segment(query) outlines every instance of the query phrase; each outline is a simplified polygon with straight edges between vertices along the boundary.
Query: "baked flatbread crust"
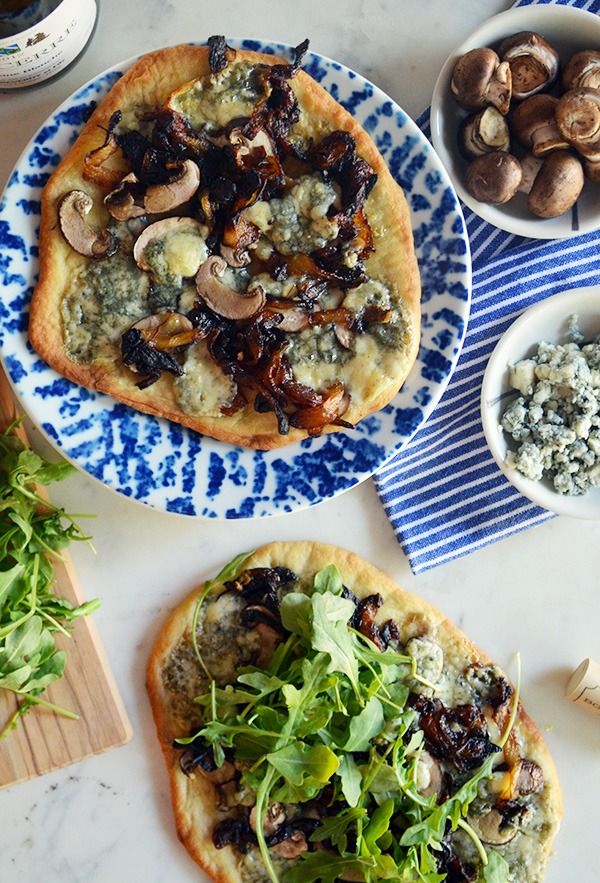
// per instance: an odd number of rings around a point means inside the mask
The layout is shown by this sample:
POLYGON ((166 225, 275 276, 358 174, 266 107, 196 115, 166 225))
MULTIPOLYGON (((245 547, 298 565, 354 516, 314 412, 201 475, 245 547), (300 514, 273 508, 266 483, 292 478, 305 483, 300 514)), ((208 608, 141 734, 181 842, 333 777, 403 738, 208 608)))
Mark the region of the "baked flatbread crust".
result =
MULTIPOLYGON (((239 857, 230 846, 218 850, 213 844, 212 835, 216 822, 224 816, 215 808, 215 787, 203 776, 188 777, 181 770, 179 763, 180 752, 172 747, 173 739, 187 734, 190 721, 180 717, 174 705, 174 695, 164 685, 163 672, 174 649, 191 634, 191 624, 196 600, 203 590, 202 585, 177 607, 164 626, 153 649, 147 668, 147 686, 158 736, 167 768, 178 836, 196 862, 218 883, 240 883, 239 857)), ((333 562, 340 571, 343 582, 359 599, 378 592, 385 598, 376 620, 379 624, 392 617, 400 627, 403 641, 425 634, 441 645, 445 660, 467 666, 473 663, 492 664, 492 660, 480 650, 450 621, 438 610, 422 599, 403 590, 384 573, 356 554, 335 546, 307 541, 270 543, 255 551, 244 563, 242 570, 257 567, 286 567, 298 575, 313 575, 333 562)), ((540 880, 563 814, 562 795, 554 762, 539 730, 520 704, 514 728, 524 756, 540 765, 544 774, 544 821, 548 826, 543 840, 534 852, 531 880, 540 880)))
MULTIPOLYGON (((150 53, 137 61, 106 95, 42 192, 40 247, 40 278, 32 298, 28 336, 34 348, 51 367, 74 382, 105 393, 139 411, 164 417, 225 442, 263 449, 277 448, 307 436, 305 430, 291 429, 288 435, 279 435, 274 413, 255 413, 252 403, 233 416, 205 417, 190 416, 182 410, 175 395, 174 378, 165 374, 151 387, 141 392, 136 386, 136 376, 120 364, 120 358, 96 358, 90 365, 72 360, 65 351, 60 307, 71 281, 89 260, 75 252, 62 236, 58 222, 57 207, 63 195, 74 189, 82 189, 94 199, 94 207, 87 219, 91 226, 103 229, 110 220, 102 201, 108 190, 84 180, 82 172, 85 155, 101 145, 112 113, 120 109, 124 120, 134 126, 137 114, 164 105, 172 92, 186 82, 209 74, 208 47, 181 45, 150 53)), ((306 73, 299 71, 291 82, 311 134, 317 142, 336 128, 353 134, 359 155, 368 161, 379 178, 364 207, 374 234, 375 252, 365 263, 368 276, 379 279, 390 288, 393 300, 401 306, 406 328, 405 339, 388 374, 371 377, 362 403, 352 403, 344 419, 354 423, 388 403, 399 390, 415 360, 418 348, 420 317, 420 284, 407 203, 373 142, 357 121, 306 73)), ((273 56, 238 50, 235 59, 271 65, 281 61, 273 56)))

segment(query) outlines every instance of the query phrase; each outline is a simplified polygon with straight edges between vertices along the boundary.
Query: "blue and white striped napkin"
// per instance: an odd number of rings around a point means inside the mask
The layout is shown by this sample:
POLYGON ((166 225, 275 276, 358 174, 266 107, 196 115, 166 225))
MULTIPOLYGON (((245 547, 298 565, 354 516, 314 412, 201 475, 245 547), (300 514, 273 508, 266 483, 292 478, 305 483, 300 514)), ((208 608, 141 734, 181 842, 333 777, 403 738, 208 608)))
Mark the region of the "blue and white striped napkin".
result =
MULTIPOLYGON (((377 491, 413 571, 417 574, 554 517, 525 498, 506 480, 489 453, 481 425, 479 401, 484 370, 497 341, 518 315, 534 303, 566 289, 596 284, 600 281, 600 231, 565 240, 545 241, 526 239, 498 230, 463 206, 471 247, 473 267, 472 309, 463 350, 449 385, 435 411, 416 437, 374 477, 377 491)), ((600 0, 558 0, 563 5, 572 5, 600 14, 600 0)), ((417 122, 429 137, 429 110, 417 122)), ((522 0, 514 5, 523 6, 537 0, 522 0)))

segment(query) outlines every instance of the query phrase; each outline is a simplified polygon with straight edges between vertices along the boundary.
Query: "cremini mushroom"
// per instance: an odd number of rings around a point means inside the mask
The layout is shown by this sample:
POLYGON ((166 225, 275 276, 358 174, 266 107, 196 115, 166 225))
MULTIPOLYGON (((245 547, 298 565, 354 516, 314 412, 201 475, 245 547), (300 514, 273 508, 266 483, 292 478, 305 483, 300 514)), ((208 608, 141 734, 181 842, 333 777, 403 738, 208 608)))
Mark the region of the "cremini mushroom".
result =
POLYGON ((584 186, 584 176, 581 162, 573 155, 564 151, 559 151, 546 156, 533 182, 528 198, 527 204, 530 211, 541 218, 552 218, 562 215, 572 207, 577 200, 584 186))
POLYGON ((134 323, 131 327, 139 331, 144 341, 160 351, 174 350, 188 345, 197 339, 197 332, 191 320, 183 314, 173 311, 163 311, 146 316, 134 323))
MULTIPOLYGON (((263 819, 263 829, 266 836, 272 836, 280 827, 284 822, 286 818, 285 812, 280 802, 274 802, 268 806, 263 819)), ((257 811, 255 805, 250 812, 249 823, 252 830, 256 833, 257 811)))
POLYGON ((574 54, 568 61, 563 70, 562 79, 562 83, 564 91, 580 88, 588 88, 600 90, 600 51, 596 50, 583 50, 574 54))
POLYGON ((504 116, 494 107, 489 106, 478 113, 466 118, 461 125, 459 135, 459 145, 463 154, 469 159, 473 159, 488 152, 495 151, 507 152, 510 148, 510 134, 508 125, 504 116))
POLYGON ((469 814, 467 820, 469 824, 480 838, 484 844, 493 845, 503 845, 512 841, 518 832, 516 827, 505 822, 500 812, 497 809, 493 808, 481 815, 469 814))
POLYGON ((512 97, 517 100, 521 100, 550 87, 557 77, 559 66, 559 57, 557 51, 540 35, 534 32, 524 31, 513 35, 502 42, 498 51, 502 61, 509 64, 512 77, 512 97))
POLYGON ((123 178, 115 189, 104 198, 104 203, 108 211, 116 220, 123 221, 143 216, 146 212, 143 202, 144 196, 144 188, 134 173, 130 173, 123 178))
POLYGON ((427 751, 422 751, 417 764, 417 778, 416 785, 420 794, 426 797, 440 794, 443 784, 443 773, 441 767, 440 762, 427 751))
POLYGON ((497 54, 490 48, 475 48, 459 58, 454 67, 450 88, 453 95, 458 104, 468 110, 478 110, 487 105, 494 105, 503 115, 508 112, 511 95, 511 75, 508 63, 501 63, 497 54))
POLYGON ((600 161, 600 91, 584 88, 569 91, 560 98, 556 107, 556 121, 561 134, 576 148, 579 153, 595 162, 600 161))
POLYGON ((544 775, 540 766, 535 762, 528 759, 522 758, 519 762, 516 780, 516 788, 519 794, 524 796, 542 791, 544 787, 544 775))
POLYGON ((118 239, 106 229, 98 231, 90 227, 85 220, 93 206, 93 200, 88 194, 80 190, 72 190, 61 199, 58 211, 60 228, 66 240, 72 248, 85 257, 98 259, 111 256, 118 250, 118 239))
POLYGON ((173 261, 176 265, 174 272, 184 278, 195 276, 201 264, 207 258, 207 252, 203 237, 207 230, 198 221, 187 217, 174 217, 161 220, 147 226, 137 238, 133 250, 133 256, 140 269, 147 271, 152 271, 152 267, 145 258, 145 252, 150 242, 161 241, 165 242, 165 260, 169 265, 169 242, 175 243, 184 236, 188 236, 195 241, 181 243, 182 247, 173 256, 173 261))
POLYGON ((522 172, 520 163, 512 154, 496 151, 482 155, 471 162, 467 169, 466 182, 466 187, 469 193, 476 199, 485 203, 498 204, 503 204, 509 201, 516 193, 521 182, 522 172))
POLYGON ((569 148, 569 143, 561 134, 556 124, 555 111, 559 100, 551 95, 543 94, 536 94, 526 99, 517 106, 511 119, 511 131, 521 144, 530 150, 537 157, 542 156, 554 150, 569 148))
POLYGON ((106 196, 104 202, 109 213, 118 220, 126 220, 146 214, 159 214, 171 211, 187 202, 197 191, 200 181, 200 172, 196 163, 191 160, 185 160, 177 166, 169 180, 161 184, 144 185, 132 172, 124 177, 117 188, 106 196))
POLYGON ((583 162, 584 170, 587 177, 593 182, 600 183, 600 160, 596 161, 592 161, 586 158, 583 162))
POLYGON ((300 831, 295 831, 291 836, 273 846, 272 849, 279 857, 290 860, 295 858, 308 850, 308 845, 306 837, 304 833, 300 831))
POLYGON ((220 785, 232 781, 236 774, 235 766, 230 762, 226 760, 221 764, 221 766, 209 771, 199 764, 196 768, 196 770, 205 778, 215 785, 220 785))
POLYGON ((152 185, 147 188, 144 200, 144 207, 148 213, 155 214, 173 210, 189 200, 197 192, 200 182, 200 170, 196 163, 188 159, 182 162, 174 177, 165 183, 152 185))
POLYGON ((245 295, 227 287, 219 281, 227 267, 227 262, 220 256, 211 256, 201 266, 196 276, 196 288, 200 296, 215 313, 229 319, 247 319, 252 317, 264 307, 266 299, 263 288, 257 285, 251 293, 245 295))

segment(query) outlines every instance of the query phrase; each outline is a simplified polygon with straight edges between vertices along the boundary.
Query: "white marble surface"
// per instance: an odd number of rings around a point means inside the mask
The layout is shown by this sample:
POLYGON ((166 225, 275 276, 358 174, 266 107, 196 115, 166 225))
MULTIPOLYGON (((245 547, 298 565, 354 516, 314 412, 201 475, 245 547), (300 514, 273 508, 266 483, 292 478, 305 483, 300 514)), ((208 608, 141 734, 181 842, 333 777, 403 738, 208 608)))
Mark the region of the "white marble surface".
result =
MULTIPOLYGON (((592 883, 600 879, 595 853, 600 785, 599 719, 568 703, 563 692, 569 672, 587 655, 600 659, 598 579, 600 552, 598 524, 559 519, 417 578, 413 576, 386 520, 370 481, 318 509, 259 522, 216 523, 161 514, 130 502, 78 473, 56 491, 55 499, 71 510, 98 513, 92 527, 96 554, 80 545, 72 553, 88 597, 101 596, 104 604, 95 618, 134 726, 134 739, 128 746, 0 793, 0 881, 89 883, 176 883, 204 879, 176 839, 163 769, 144 688, 144 670, 150 647, 167 612, 200 580, 214 573, 232 554, 269 540, 310 538, 343 544, 368 557, 408 588, 440 607, 502 664, 510 667, 513 651, 522 651, 524 702, 547 736, 564 785, 565 818, 547 883, 592 883)), ((148 0, 101 0, 100 17, 94 40, 84 57, 63 78, 33 91, 0 96, 0 182, 4 181, 23 147, 51 110, 84 81, 122 58, 161 45, 220 33, 271 37, 294 44, 308 34, 316 50, 336 58, 371 78, 414 116, 428 103, 436 74, 449 51, 482 20, 509 5, 501 0, 345 0, 344 4, 314 0, 255 0, 251 3, 148 0)))

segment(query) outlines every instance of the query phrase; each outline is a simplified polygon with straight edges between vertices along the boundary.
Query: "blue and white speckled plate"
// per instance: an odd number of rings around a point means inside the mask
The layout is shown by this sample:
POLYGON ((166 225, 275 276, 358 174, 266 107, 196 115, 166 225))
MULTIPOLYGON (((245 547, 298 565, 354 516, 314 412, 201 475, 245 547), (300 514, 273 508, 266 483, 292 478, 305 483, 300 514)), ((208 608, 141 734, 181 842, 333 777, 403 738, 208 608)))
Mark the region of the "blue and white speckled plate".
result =
MULTIPOLYGON (((32 350, 27 341, 28 306, 37 275, 40 190, 81 129, 92 103, 101 99, 134 58, 95 78, 56 110, 27 146, 9 181, 0 206, 0 278, 4 290, 0 307, 0 349, 11 379, 29 414, 70 460, 107 485, 133 499, 165 511, 217 518, 259 517, 298 510, 334 497, 370 476, 404 446, 432 412, 452 374, 465 334, 470 298, 470 265, 468 240, 458 201, 444 168, 420 130, 395 103, 367 80, 336 62, 311 53, 303 67, 364 125, 374 139, 409 201, 423 288, 423 329, 419 357, 400 393, 384 410, 361 421, 356 429, 307 440, 273 452, 260 452, 224 444, 162 420, 133 411, 107 397, 70 383, 47 367, 32 350)), ((286 45, 232 40, 234 46, 290 56, 286 45)))

